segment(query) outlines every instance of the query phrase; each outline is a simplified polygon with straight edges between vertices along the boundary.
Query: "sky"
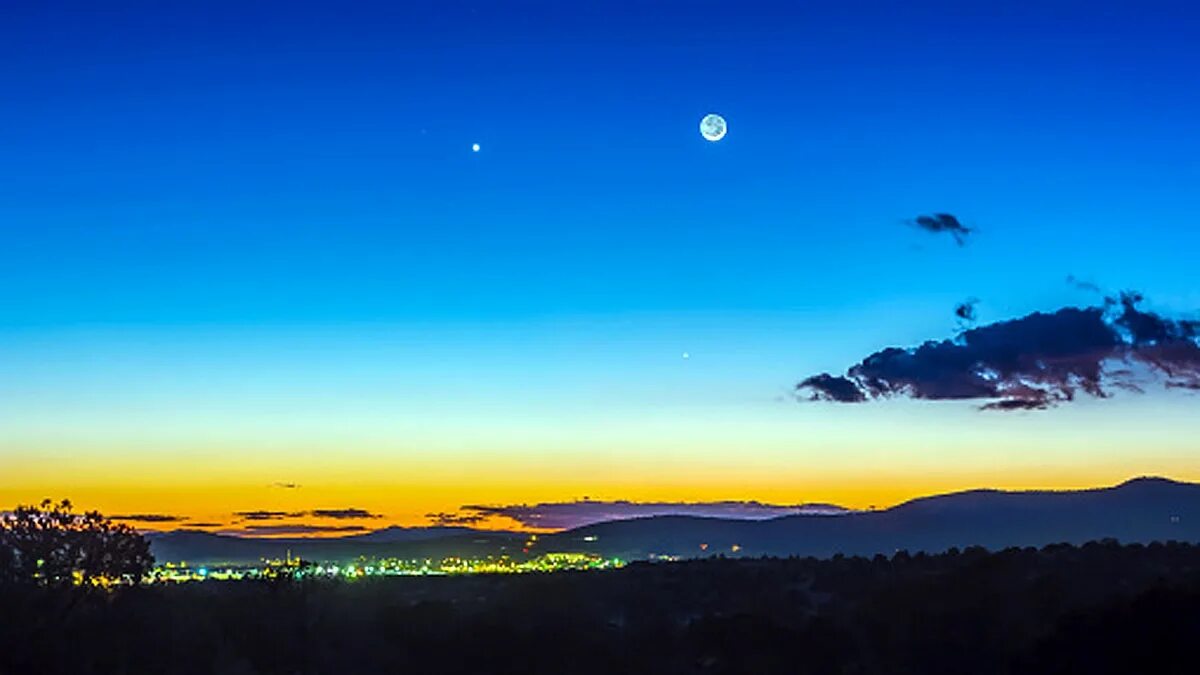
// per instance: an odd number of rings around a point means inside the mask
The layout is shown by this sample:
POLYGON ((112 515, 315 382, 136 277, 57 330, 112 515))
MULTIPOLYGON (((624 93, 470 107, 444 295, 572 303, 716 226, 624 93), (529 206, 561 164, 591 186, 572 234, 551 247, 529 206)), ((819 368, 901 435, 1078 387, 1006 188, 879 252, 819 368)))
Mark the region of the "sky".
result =
POLYGON ((62 496, 108 513, 168 515, 235 528, 238 512, 281 509, 333 527, 312 510, 357 508, 378 516, 364 523, 416 525, 462 506, 590 500, 828 502, 859 508, 969 487, 1060 488, 1105 485, 1146 473, 1200 481, 1200 400, 1193 392, 1155 389, 1021 413, 981 412, 973 402, 890 399, 849 406, 796 400, 794 384, 817 372, 840 372, 877 350, 955 336, 955 304, 975 297, 981 324, 1103 300, 1065 279, 1071 274, 1110 292, 1136 288, 1155 313, 1194 318, 1200 309, 1194 258, 1200 247, 1200 49, 1200 8, 1180 3, 742 2, 559 2, 163 3, 23 2, 5 9, 0 31, 0 506, 62 496), (919 214, 951 212, 973 231, 966 244, 910 225, 919 214), (698 121, 712 111, 728 119, 728 136, 714 144, 699 136, 698 121))

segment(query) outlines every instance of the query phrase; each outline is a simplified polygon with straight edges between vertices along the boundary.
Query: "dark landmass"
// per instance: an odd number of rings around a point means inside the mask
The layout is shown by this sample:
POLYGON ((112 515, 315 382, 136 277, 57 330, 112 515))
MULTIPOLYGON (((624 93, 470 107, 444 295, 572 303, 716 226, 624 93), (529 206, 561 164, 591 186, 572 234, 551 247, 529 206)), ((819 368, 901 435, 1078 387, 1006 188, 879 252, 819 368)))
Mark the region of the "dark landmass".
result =
MULTIPOLYGON (((870 558, 711 559, 670 563, 636 563, 614 571, 548 574, 373 578, 354 582, 328 581, 224 582, 124 588, 111 592, 0 585, 0 675, 41 675, 253 675, 417 673, 435 674, 713 674, 742 675, 855 673, 859 675, 1193 673, 1200 627, 1200 547, 1176 543, 1122 546, 1110 541, 986 552, 981 547, 935 555, 901 553, 870 558)), ((937 500, 920 505, 937 511, 937 500)))
MULTIPOLYGON (((584 552, 633 561, 658 556, 690 558, 719 554, 744 557, 775 556, 890 555, 898 550, 940 552, 953 547, 981 546, 994 550, 1015 546, 1040 546, 1057 542, 1081 543, 1110 537, 1126 543, 1174 540, 1200 542, 1200 485, 1157 478, 1141 478, 1110 488, 1075 491, 1006 492, 994 490, 977 490, 918 499, 884 510, 830 515, 797 515, 757 521, 674 516, 663 516, 607 522, 540 537, 529 553, 584 552)), ((478 557, 521 554, 527 535, 508 532, 476 531, 463 528, 391 528, 364 535, 325 539, 306 538, 274 539, 239 538, 184 530, 151 536, 152 550, 158 561, 253 563, 263 558, 283 558, 287 553, 316 561, 348 561, 359 557, 436 558, 449 556, 478 557)))
POLYGON ((1060 492, 977 490, 917 499, 884 510, 833 516, 788 516, 765 521, 751 522, 682 517, 664 517, 597 524, 548 537, 544 545, 633 559, 645 558, 652 554, 691 557, 720 553, 750 556, 775 555, 809 555, 814 556, 891 554, 899 550, 941 552, 953 547, 980 546, 994 550, 1015 546, 1039 546, 1057 542, 1081 543, 1110 537, 1128 543, 1173 540, 1200 542, 1200 485, 1157 478, 1140 478, 1109 488, 1060 492))
POLYGON ((323 562, 345 562, 361 558, 441 559, 449 556, 478 557, 521 554, 523 544, 528 536, 516 533, 466 530, 455 534, 430 533, 426 536, 406 536, 395 531, 403 528, 391 528, 366 535, 331 538, 260 538, 228 536, 193 530, 178 530, 166 533, 152 533, 148 535, 155 558, 160 562, 187 562, 193 564, 253 564, 265 559, 283 559, 288 556, 323 562))

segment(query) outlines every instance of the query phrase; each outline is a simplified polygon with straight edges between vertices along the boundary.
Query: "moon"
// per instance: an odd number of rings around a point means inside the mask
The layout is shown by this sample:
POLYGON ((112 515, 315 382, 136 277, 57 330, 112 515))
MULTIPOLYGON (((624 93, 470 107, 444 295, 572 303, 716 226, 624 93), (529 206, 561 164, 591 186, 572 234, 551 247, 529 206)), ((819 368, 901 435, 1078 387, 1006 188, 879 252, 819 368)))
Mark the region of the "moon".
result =
POLYGON ((720 140, 727 134, 727 124, 724 118, 718 114, 711 113, 704 116, 701 121, 699 126, 701 135, 707 140, 711 142, 715 142, 720 140))

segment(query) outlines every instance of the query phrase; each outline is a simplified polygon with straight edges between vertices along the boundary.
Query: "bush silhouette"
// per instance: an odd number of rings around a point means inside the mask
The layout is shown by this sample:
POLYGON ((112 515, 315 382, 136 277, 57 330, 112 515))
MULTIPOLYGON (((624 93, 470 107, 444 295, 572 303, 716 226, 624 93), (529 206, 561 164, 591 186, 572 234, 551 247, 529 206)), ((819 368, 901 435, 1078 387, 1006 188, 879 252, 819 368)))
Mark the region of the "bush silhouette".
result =
POLYGON ((80 586, 105 587, 137 583, 149 572, 154 562, 147 540, 128 525, 114 523, 95 511, 75 513, 69 499, 55 503, 47 499, 37 506, 20 506, 11 513, 0 517, 0 582, 46 586, 80 586))

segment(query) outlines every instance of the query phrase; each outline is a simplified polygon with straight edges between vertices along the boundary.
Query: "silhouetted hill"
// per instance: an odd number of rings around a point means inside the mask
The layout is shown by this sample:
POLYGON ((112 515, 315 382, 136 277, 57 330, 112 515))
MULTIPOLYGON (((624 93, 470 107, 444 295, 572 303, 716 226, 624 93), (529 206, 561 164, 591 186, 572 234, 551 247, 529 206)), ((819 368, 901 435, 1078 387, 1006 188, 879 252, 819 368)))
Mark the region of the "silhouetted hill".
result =
POLYGON ((814 556, 890 554, 898 550, 937 552, 953 547, 982 546, 992 549, 1114 538, 1127 543, 1171 540, 1200 541, 1200 485, 1155 478, 1141 478, 1110 488, 1075 491, 1025 491, 974 490, 913 500, 885 510, 833 516, 800 515, 753 522, 684 517, 660 517, 596 524, 544 538, 543 547, 588 551, 634 559, 660 555, 689 557, 711 555, 810 555, 814 556))
POLYGON ((424 537, 410 530, 402 535, 389 528, 369 535, 335 538, 287 538, 275 539, 240 537, 185 530, 150 534, 151 550, 158 562, 187 562, 193 564, 251 564, 263 559, 282 559, 288 554, 308 560, 326 562, 345 562, 361 557, 393 557, 411 559, 438 559, 448 556, 481 556, 520 553, 525 535, 503 532, 480 532, 468 530, 463 532, 431 533, 424 537), (408 540, 394 538, 409 535, 408 540), (377 540, 370 535, 379 535, 377 540))
MULTIPOLYGON (((798 515, 755 521, 676 516, 662 516, 601 523, 542 537, 532 553, 555 551, 585 551, 632 560, 658 555, 698 557, 720 554, 729 556, 796 555, 818 556, 891 554, 898 550, 938 552, 954 547, 983 546, 990 549, 1114 538, 1123 542, 1200 541, 1200 485, 1157 478, 1140 478, 1109 488, 1074 491, 1023 491, 975 490, 915 499, 885 510, 834 515, 798 515)), ((335 538, 266 539, 228 536, 185 530, 151 535, 153 553, 159 561, 250 563, 263 558, 283 558, 287 553, 316 561, 343 561, 363 557, 439 558, 449 556, 519 555, 525 534, 481 531, 455 527, 406 528, 392 527, 366 534, 335 538)))

